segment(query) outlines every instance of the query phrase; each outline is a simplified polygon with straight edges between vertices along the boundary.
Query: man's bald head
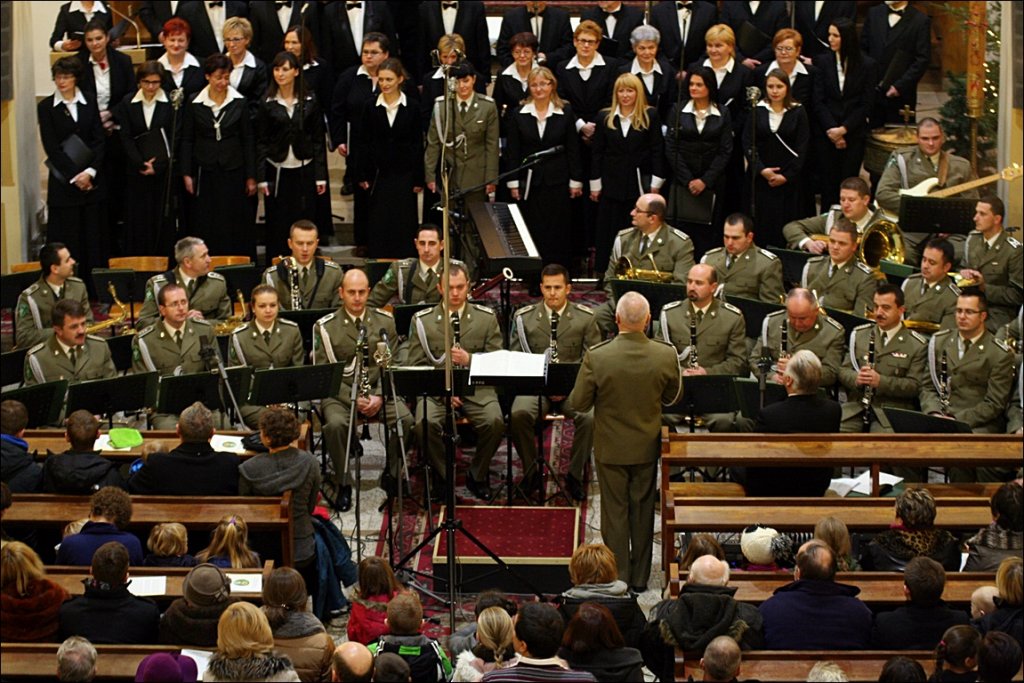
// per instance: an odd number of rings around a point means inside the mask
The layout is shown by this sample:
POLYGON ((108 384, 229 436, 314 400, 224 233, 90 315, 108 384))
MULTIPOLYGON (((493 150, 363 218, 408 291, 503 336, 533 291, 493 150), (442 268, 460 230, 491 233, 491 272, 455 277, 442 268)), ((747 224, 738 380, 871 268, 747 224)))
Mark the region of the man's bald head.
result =
POLYGON ((342 283, 343 287, 350 287, 354 286, 365 287, 369 286, 368 278, 365 272, 359 268, 351 268, 345 272, 342 283))
POLYGON ((701 663, 701 667, 704 671, 704 681, 732 681, 738 676, 741 660, 741 649, 735 640, 728 636, 718 636, 711 641, 705 649, 701 663))
POLYGON ((374 659, 372 654, 366 646, 360 643, 349 641, 338 646, 332 656, 332 681, 353 682, 364 683, 372 680, 374 659))
POLYGON ((624 294, 618 301, 616 307, 616 320, 620 332, 644 332, 650 319, 650 307, 648 301, 641 294, 632 291, 624 294))
POLYGON ((352 268, 345 273, 339 291, 339 296, 345 309, 353 318, 362 316, 365 309, 370 290, 367 275, 362 269, 352 268))
POLYGON ((698 585, 717 586, 726 586, 729 581, 729 568, 727 563, 711 555, 703 555, 695 560, 690 568, 686 583, 698 585))

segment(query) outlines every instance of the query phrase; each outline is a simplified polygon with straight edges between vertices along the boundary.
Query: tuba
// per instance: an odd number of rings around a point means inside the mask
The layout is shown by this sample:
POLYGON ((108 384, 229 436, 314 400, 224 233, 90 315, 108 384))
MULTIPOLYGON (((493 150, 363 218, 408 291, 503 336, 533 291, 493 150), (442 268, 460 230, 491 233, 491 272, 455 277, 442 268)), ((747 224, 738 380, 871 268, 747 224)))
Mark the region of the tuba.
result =
POLYGON ((616 278, 622 280, 636 280, 663 283, 669 283, 673 281, 673 274, 670 272, 664 272, 659 270, 652 254, 648 254, 647 257, 650 261, 652 268, 648 269, 636 268, 627 256, 621 256, 616 263, 615 272, 616 278))
POLYGON ((861 234, 858 248, 857 257, 866 264, 877 271, 882 260, 898 263, 903 263, 905 259, 905 251, 903 235, 897 224, 891 221, 883 219, 868 225, 861 234))

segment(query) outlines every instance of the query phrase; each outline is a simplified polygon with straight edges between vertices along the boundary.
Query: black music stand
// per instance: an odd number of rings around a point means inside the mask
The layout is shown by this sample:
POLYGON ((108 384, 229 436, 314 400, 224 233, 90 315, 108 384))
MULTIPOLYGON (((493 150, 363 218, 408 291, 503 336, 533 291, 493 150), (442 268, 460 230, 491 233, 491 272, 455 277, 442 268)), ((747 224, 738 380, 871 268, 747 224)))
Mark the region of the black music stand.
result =
MULTIPOLYGON (((537 446, 537 456, 536 463, 539 463, 541 474, 541 488, 538 494, 538 504, 543 505, 560 495, 572 506, 576 503, 569 495, 556 473, 544 455, 543 441, 544 423, 544 415, 540 414, 541 397, 538 395, 538 418, 536 424, 537 446), (546 468, 557 486, 557 492, 546 498, 544 494, 544 472, 546 468)), ((582 363, 553 363, 549 362, 547 366, 547 378, 544 390, 544 396, 568 396, 574 387, 582 363)), ((524 470, 523 482, 531 473, 524 470)))
POLYGON ((328 308, 320 309, 280 310, 278 315, 282 318, 294 322, 299 326, 303 341, 304 348, 307 354, 312 350, 313 327, 317 320, 336 311, 338 309, 328 308))
MULTIPOLYGON (((220 391, 220 376, 215 372, 211 371, 176 376, 172 375, 165 376, 160 379, 156 408, 159 413, 179 414, 187 407, 197 401, 212 410, 223 410, 227 413, 229 408, 222 399, 220 391)), ((228 380, 235 395, 244 401, 248 397, 254 369, 248 366, 232 367, 227 370, 228 380)))
POLYGON ((921 412, 888 407, 884 407, 884 412, 895 433, 940 434, 967 434, 972 433, 970 426, 958 420, 930 415, 921 412))
POLYGON ((437 303, 420 303, 418 304, 395 304, 392 311, 394 316, 397 333, 401 336, 405 337, 410 330, 412 318, 418 313, 423 310, 435 307, 437 303))
POLYGON ((812 253, 800 250, 793 250, 775 247, 771 247, 766 249, 778 256, 782 263, 784 283, 794 286, 800 286, 804 267, 809 259, 815 255, 812 253))
POLYGON ((681 401, 663 409, 663 413, 682 413, 689 417, 689 433, 695 433, 697 415, 714 413, 727 413, 736 412, 739 408, 738 398, 733 387, 734 375, 694 375, 682 377, 683 392, 681 401))
POLYGON ((65 379, 26 387, 3 392, 0 396, 0 400, 16 400, 25 405, 28 415, 28 428, 35 428, 55 425, 59 422, 69 382, 65 379))
POLYGON ((344 363, 314 365, 254 370, 248 404, 263 406, 317 400, 335 396, 339 393, 344 373, 344 363))
POLYGON ((371 289, 381 280, 396 259, 389 259, 385 260, 379 259, 367 259, 361 268, 366 274, 371 289))
POLYGON ((24 363, 28 348, 21 348, 0 354, 0 375, 3 379, 1 381, 6 384, 12 384, 16 383, 20 386, 23 381, 24 367, 24 363), (17 382, 9 381, 15 378, 21 378, 17 382))
POLYGON ((229 265, 219 266, 213 270, 225 278, 229 296, 234 302, 235 298, 232 294, 237 291, 241 291, 245 297, 249 298, 251 292, 261 281, 261 273, 253 263, 229 265))
POLYGON ((726 295, 727 302, 739 308, 743 313, 747 337, 756 339, 760 337, 762 332, 762 322, 767 315, 786 308, 783 304, 771 303, 742 297, 726 295))
POLYGON ((843 310, 831 308, 826 306, 824 308, 828 315, 837 321, 843 326, 846 337, 848 338, 850 334, 855 328, 865 324, 872 324, 874 321, 843 310))
POLYGON ((613 296, 617 301, 625 292, 635 291, 644 296, 649 303, 652 320, 657 320, 663 306, 674 301, 687 300, 687 294, 685 284, 669 283, 662 283, 640 280, 623 280, 615 279, 610 281, 613 296))
POLYGON ((69 386, 67 398, 67 415, 79 409, 84 409, 95 415, 105 415, 108 419, 108 426, 113 429, 113 416, 115 412, 139 413, 156 403, 160 374, 154 371, 138 374, 132 374, 103 379, 84 381, 69 386))
POLYGON ((106 340, 115 368, 120 372, 125 373, 133 367, 132 341, 135 335, 126 334, 113 336, 106 340))
POLYGON ((973 218, 977 200, 966 198, 946 198, 903 196, 900 201, 899 220, 900 228, 905 232, 966 234, 974 229, 973 218))
MULTIPOLYGON (((734 378, 733 387, 740 413, 745 417, 754 420, 759 415, 761 408, 761 391, 758 379, 744 378, 734 378)), ((776 383, 768 382, 765 387, 764 406, 785 400, 787 396, 784 386, 776 383)))

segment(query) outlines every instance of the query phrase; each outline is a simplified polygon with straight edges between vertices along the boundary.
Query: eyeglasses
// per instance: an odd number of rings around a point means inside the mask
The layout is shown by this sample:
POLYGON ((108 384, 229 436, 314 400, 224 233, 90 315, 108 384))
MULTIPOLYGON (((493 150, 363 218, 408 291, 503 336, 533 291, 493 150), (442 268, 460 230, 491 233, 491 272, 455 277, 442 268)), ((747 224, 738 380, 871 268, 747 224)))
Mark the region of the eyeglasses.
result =
POLYGON ((970 316, 979 315, 981 311, 980 310, 959 308, 959 307, 955 309, 955 313, 958 315, 970 316))
POLYGON ((362 50, 361 54, 364 56, 377 56, 383 54, 383 51, 379 50, 362 50))
POLYGON ((651 211, 645 210, 635 205, 634 210, 635 213, 639 213, 651 215, 652 213, 651 211))
POLYGON ((792 53, 796 51, 796 47, 786 46, 777 46, 773 49, 778 53, 787 54, 792 53))
POLYGON ((226 37, 228 38, 224 38, 224 42, 227 43, 233 43, 242 42, 246 40, 244 37, 226 37))
POLYGON ((153 86, 159 86, 163 83, 157 79, 147 79, 140 81, 140 85, 153 86))
POLYGON ((575 41, 583 45, 596 45, 599 41, 594 39, 586 38, 577 38, 575 41))

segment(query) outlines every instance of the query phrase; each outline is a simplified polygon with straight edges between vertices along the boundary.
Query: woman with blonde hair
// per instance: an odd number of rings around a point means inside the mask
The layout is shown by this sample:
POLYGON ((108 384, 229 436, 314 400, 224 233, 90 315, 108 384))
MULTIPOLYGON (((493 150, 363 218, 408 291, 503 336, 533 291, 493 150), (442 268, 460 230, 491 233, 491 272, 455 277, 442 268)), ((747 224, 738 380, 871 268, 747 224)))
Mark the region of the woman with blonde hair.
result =
POLYGON ((489 607, 481 612, 477 619, 476 633, 478 642, 472 649, 458 654, 452 681, 480 681, 486 672, 510 666, 516 658, 512 643, 514 632, 513 620, 506 610, 500 607, 489 607))
POLYGON ((994 600, 996 610, 985 615, 975 624, 983 635, 993 631, 1003 632, 1014 638, 1023 649, 1022 637, 1024 637, 1024 579, 1024 559, 1018 556, 1004 559, 1000 564, 996 576, 996 585, 1000 593, 994 600))
POLYGON ((273 653, 275 643, 270 625, 266 616, 259 608, 248 602, 237 602, 229 606, 222 615, 218 624, 217 646, 203 675, 203 681, 301 681, 288 657, 273 653))
POLYGON ((814 538, 825 542, 832 550, 836 558, 838 571, 860 571, 860 566, 852 555, 852 543, 849 531, 845 523, 836 516, 827 516, 817 522, 814 531, 814 538))
POLYGON ((646 621, 637 601, 637 596, 630 591, 626 583, 618 578, 619 574, 615 555, 607 545, 601 543, 580 545, 570 559, 569 572, 573 586, 559 597, 559 609, 567 624, 584 602, 594 602, 605 606, 613 615, 627 646, 635 647, 646 621))
POLYGON ((604 271, 616 234, 630 223, 630 215, 640 195, 660 191, 665 175, 661 120, 655 108, 649 106, 643 84, 637 76, 627 72, 619 75, 614 83, 610 105, 600 111, 591 146, 590 199, 599 204, 596 227, 596 270, 604 271))
POLYGON ((35 551, 24 543, 13 541, 5 544, 0 552, 0 611, 3 617, 0 621, 0 639, 4 642, 31 642, 52 640, 58 631, 60 606, 70 595, 60 586, 46 578, 43 564, 35 551))
POLYGON ((222 518, 218 525, 213 531, 210 544, 196 555, 197 563, 210 563, 222 568, 257 568, 261 565, 259 555, 248 547, 248 539, 247 524, 241 516, 235 515, 230 515, 222 518))
POLYGON ((144 560, 144 566, 185 567, 192 567, 198 564, 195 558, 187 552, 188 548, 187 529, 181 523, 172 522, 159 524, 153 527, 147 541, 147 547, 150 552, 144 560))
POLYGON ((269 622, 278 654, 287 655, 291 660, 302 681, 321 681, 330 679, 331 659, 335 647, 333 639, 326 633, 323 623, 307 610, 308 593, 304 579, 298 571, 290 567, 277 567, 270 575, 263 587, 263 611, 269 622))

